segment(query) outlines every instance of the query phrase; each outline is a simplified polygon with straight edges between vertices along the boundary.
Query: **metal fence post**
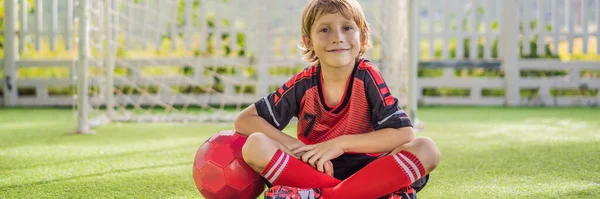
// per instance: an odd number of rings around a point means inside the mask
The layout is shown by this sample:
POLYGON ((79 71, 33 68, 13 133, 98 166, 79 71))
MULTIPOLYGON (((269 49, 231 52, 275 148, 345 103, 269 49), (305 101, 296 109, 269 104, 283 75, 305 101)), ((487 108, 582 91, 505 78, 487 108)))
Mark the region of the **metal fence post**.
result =
POLYGON ((407 64, 401 62, 407 60, 405 50, 402 44, 406 36, 407 30, 402 24, 406 24, 406 18, 401 15, 407 15, 401 4, 405 4, 406 0, 402 1, 394 0, 389 0, 384 2, 388 5, 382 8, 382 20, 383 24, 381 27, 381 40, 386 42, 381 42, 381 61, 380 66, 385 77, 390 93, 398 98, 402 96, 401 91, 402 86, 408 86, 403 84, 404 78, 400 72, 402 67, 406 67, 407 64))
POLYGON ((419 1, 415 0, 407 0, 408 14, 408 25, 409 23, 408 32, 408 59, 407 63, 409 63, 408 70, 408 92, 407 113, 410 117, 411 121, 416 123, 418 119, 417 114, 418 101, 419 91, 417 83, 418 77, 419 53, 419 9, 419 1))
POLYGON ((89 133, 93 133, 90 128, 88 122, 89 97, 88 94, 89 83, 87 75, 87 71, 89 55, 89 15, 90 15, 88 7, 89 7, 89 0, 79 0, 79 29, 78 50, 77 79, 77 96, 78 116, 78 120, 77 133, 84 134, 89 133))
POLYGON ((502 59, 502 69, 504 70, 505 94, 505 105, 510 106, 518 106, 520 101, 519 78, 520 73, 519 66, 519 46, 518 48, 519 37, 517 15, 518 0, 504 0, 502 3, 501 24, 502 28, 500 34, 500 38, 499 47, 501 51, 502 59))
POLYGON ((105 57, 104 67, 106 68, 105 73, 106 77, 105 91, 104 96, 106 100, 106 108, 107 114, 110 118, 114 118, 114 108, 115 106, 113 90, 114 84, 114 74, 115 60, 116 50, 115 35, 116 37, 115 31, 118 27, 116 23, 116 17, 114 17, 115 8, 117 8, 116 3, 118 2, 113 2, 113 0, 104 0, 104 25, 106 38, 105 57))
POLYGON ((3 90, 4 106, 15 106, 17 103, 17 97, 18 95, 16 81, 17 76, 16 71, 17 46, 15 40, 16 25, 17 13, 17 0, 4 0, 4 58, 4 69, 3 90))

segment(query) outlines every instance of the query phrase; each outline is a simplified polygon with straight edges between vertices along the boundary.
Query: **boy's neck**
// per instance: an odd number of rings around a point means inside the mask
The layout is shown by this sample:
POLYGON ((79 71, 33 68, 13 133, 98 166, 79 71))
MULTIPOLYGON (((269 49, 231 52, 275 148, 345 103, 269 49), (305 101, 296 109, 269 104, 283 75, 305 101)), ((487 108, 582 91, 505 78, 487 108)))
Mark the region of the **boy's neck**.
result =
POLYGON ((328 84, 345 84, 352 72, 356 63, 357 62, 352 62, 352 64, 347 66, 341 67, 333 67, 325 66, 321 65, 322 77, 324 82, 328 84))

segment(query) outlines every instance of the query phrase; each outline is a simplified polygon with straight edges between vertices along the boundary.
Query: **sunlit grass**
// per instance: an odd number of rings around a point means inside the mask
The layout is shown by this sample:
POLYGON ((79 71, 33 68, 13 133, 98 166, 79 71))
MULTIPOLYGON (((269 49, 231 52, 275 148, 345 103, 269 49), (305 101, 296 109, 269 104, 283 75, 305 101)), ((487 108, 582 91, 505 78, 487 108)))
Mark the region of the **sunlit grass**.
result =
MULTIPOLYGON (((0 109, 0 195, 7 198, 196 198, 200 197, 191 176, 194 154, 202 142, 215 132, 232 128, 232 124, 173 124, 157 123, 151 124, 115 123, 97 128, 95 135, 69 135, 75 125, 72 112, 67 109, 0 109)), ((419 109, 420 118, 426 122, 425 130, 417 135, 433 137, 442 152, 441 164, 431 175, 431 180, 425 189, 418 194, 421 198, 600 198, 600 159, 595 158, 600 151, 600 109, 570 108, 457 108, 430 107, 419 109)), ((297 129, 291 123, 284 131, 292 135, 297 129)))

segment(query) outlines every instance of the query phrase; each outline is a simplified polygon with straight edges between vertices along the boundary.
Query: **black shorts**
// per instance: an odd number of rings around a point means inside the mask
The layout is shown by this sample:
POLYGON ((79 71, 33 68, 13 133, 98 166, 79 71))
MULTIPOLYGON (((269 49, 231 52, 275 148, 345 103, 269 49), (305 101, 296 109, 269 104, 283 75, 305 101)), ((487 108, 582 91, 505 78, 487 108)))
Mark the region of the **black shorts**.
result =
MULTIPOLYGON (((363 168, 371 162, 375 160, 385 156, 372 156, 361 154, 344 154, 339 157, 335 159, 331 160, 334 168, 334 177, 341 180, 344 180, 363 168)), ((427 183, 429 179, 429 174, 424 177, 414 182, 411 187, 417 192, 424 188, 427 183)))

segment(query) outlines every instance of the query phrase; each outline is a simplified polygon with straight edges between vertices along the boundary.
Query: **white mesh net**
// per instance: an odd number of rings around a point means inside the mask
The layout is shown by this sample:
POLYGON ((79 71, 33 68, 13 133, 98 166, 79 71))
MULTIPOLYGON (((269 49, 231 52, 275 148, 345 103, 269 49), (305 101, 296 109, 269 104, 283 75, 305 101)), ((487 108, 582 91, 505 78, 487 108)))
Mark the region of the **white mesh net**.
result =
MULTIPOLYGON (((91 16, 90 25, 90 42, 92 53, 89 69, 90 91, 89 96, 90 118, 103 118, 99 120, 89 120, 98 124, 108 121, 230 121, 244 108, 280 86, 294 74, 309 65, 301 57, 297 47, 300 38, 300 15, 306 1, 234 0, 106 0, 102 1, 90 1, 91 16)), ((360 0, 372 30, 373 47, 365 57, 380 67, 394 95, 405 105, 408 75, 406 58, 408 47, 405 43, 407 39, 408 9, 405 4, 389 0, 360 0), (398 27, 389 27, 394 22, 398 27)))

